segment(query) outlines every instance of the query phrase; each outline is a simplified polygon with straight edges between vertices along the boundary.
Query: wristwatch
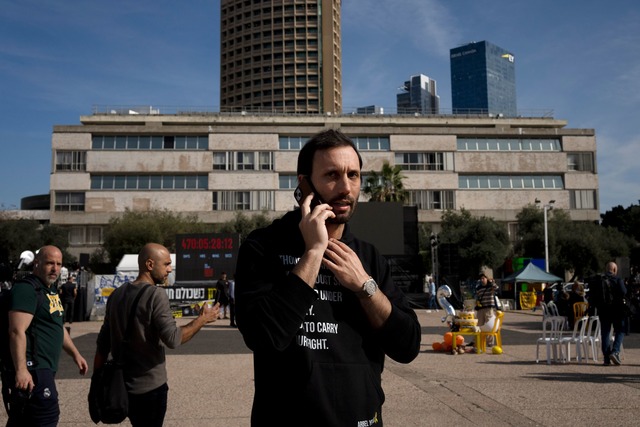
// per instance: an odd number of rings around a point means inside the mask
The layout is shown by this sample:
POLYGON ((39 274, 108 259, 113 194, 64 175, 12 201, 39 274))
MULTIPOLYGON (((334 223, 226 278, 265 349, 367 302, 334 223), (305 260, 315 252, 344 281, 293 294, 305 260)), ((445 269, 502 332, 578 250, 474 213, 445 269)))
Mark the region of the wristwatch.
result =
POLYGON ((378 288, 378 286, 374 279, 370 277, 370 278, 365 281, 361 290, 358 292, 359 296, 367 297, 370 298, 377 292, 378 288))

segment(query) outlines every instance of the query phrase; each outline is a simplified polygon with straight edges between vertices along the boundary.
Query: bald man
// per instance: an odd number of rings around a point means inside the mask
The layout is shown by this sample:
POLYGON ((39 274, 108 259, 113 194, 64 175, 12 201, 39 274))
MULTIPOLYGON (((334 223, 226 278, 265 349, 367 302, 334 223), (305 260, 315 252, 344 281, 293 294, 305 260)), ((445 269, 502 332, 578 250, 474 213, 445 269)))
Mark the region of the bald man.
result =
POLYGON ((88 369, 87 363, 75 346, 64 326, 64 315, 62 305, 55 284, 59 277, 62 266, 62 254, 59 248, 52 246, 45 246, 38 251, 34 261, 33 274, 15 283, 12 288, 9 315, 9 329, 10 349, 13 366, 5 366, 3 370, 3 398, 9 414, 8 426, 54 426, 58 424, 60 412, 55 377, 62 348, 70 355, 78 367, 81 375, 85 375, 88 369))
POLYGON ((219 312, 219 304, 212 307, 205 305, 196 318, 186 325, 178 327, 172 315, 167 294, 164 290, 155 286, 164 284, 172 270, 170 253, 164 246, 154 243, 144 245, 138 256, 139 273, 135 281, 123 285, 114 291, 108 299, 104 321, 97 340, 97 349, 94 360, 94 370, 102 367, 110 352, 115 359, 124 362, 125 381, 129 392, 129 419, 133 427, 140 426, 162 426, 166 412, 168 391, 165 352, 165 346, 173 349, 188 341, 206 324, 217 320, 219 312), (133 301, 140 292, 144 292, 140 298, 132 327, 128 347, 123 344, 124 335, 133 301), (126 354, 135 354, 136 358, 127 358, 126 354))
POLYGON ((608 366, 612 364, 617 365, 621 364, 620 350, 621 350, 626 328, 627 316, 624 301, 627 291, 626 287, 622 279, 617 275, 618 267, 615 262, 607 262, 605 270, 605 274, 601 276, 597 276, 589 285, 589 296, 588 300, 591 314, 596 310, 601 322, 601 343, 604 360, 604 366, 608 366), (613 303, 607 303, 608 298, 604 295, 612 294, 613 303), (613 327, 613 340, 611 340, 611 331, 613 327))

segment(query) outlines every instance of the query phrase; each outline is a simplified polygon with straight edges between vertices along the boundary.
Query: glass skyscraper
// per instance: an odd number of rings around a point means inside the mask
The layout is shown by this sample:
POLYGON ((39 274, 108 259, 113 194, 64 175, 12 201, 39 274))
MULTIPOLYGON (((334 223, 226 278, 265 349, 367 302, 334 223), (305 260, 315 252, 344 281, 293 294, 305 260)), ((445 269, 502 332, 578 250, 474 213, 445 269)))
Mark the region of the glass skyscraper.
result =
POLYGON ((515 75, 515 62, 514 55, 508 51, 486 41, 470 43, 450 50, 452 101, 453 114, 488 114, 498 116, 517 117, 515 75))
POLYGON ((422 74, 410 76, 410 80, 406 81, 401 88, 402 92, 397 94, 397 110, 398 114, 420 113, 423 114, 439 114, 439 99, 436 88, 436 81, 422 74))

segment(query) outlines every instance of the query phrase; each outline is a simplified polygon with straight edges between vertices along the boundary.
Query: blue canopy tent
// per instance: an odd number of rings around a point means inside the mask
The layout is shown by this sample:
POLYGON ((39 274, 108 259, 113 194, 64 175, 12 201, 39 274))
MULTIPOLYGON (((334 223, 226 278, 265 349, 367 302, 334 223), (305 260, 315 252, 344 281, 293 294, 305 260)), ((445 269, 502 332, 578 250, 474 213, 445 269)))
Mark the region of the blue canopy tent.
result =
POLYGON ((515 272, 501 281, 504 282, 514 282, 514 298, 517 306, 518 298, 518 288, 517 286, 518 282, 527 283, 549 283, 562 282, 562 278, 546 272, 532 263, 528 263, 524 268, 515 272))

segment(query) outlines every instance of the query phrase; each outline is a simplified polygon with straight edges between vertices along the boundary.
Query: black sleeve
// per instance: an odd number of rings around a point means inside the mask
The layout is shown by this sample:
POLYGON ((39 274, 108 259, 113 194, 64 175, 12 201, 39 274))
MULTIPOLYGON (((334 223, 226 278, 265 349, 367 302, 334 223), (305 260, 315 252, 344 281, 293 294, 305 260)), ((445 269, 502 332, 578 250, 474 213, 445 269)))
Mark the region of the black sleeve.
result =
POLYGON ((421 328, 415 312, 410 306, 403 292, 396 286, 391 277, 386 260, 375 251, 375 255, 377 259, 377 265, 376 272, 372 271, 372 275, 379 285, 380 289, 388 298, 392 306, 392 311, 389 318, 377 334, 384 352, 392 359, 400 363, 408 363, 416 358, 420 350, 421 334, 421 328))
POLYGON ((277 256, 268 252, 258 240, 252 240, 250 236, 240 247, 236 272, 236 318, 238 327, 248 347, 253 351, 264 349, 280 351, 288 347, 294 339, 310 307, 317 298, 317 293, 295 274, 289 274, 283 269, 277 256))

